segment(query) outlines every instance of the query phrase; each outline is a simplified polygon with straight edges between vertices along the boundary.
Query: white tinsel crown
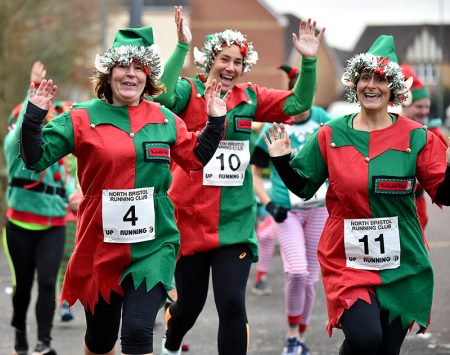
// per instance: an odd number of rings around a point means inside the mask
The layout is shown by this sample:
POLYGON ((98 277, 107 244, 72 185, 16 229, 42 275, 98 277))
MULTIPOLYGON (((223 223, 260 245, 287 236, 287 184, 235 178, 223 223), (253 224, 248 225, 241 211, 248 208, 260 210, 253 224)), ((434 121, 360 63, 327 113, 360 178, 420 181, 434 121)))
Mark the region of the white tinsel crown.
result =
POLYGON ((108 74, 115 64, 129 65, 134 60, 139 61, 143 65, 149 68, 151 77, 158 80, 162 75, 164 70, 159 46, 153 43, 151 46, 143 46, 123 45, 115 47, 109 49, 102 55, 97 54, 95 60, 95 67, 97 71, 104 74, 108 74))
POLYGON ((160 48, 155 44, 153 36, 153 31, 152 27, 144 27, 140 28, 132 28, 118 29, 111 49, 107 50, 103 55, 97 55, 95 61, 95 67, 99 73, 109 74, 111 70, 116 64, 127 66, 133 61, 137 61, 146 67, 145 73, 155 79, 159 79, 163 72, 163 67, 160 52, 160 48))
POLYGON ((208 35, 205 41, 203 51, 199 51, 197 47, 194 48, 194 60, 196 65, 204 74, 208 75, 214 62, 216 56, 218 52, 222 51, 225 46, 229 47, 234 44, 238 45, 243 56, 243 73, 249 73, 253 64, 256 64, 258 57, 258 53, 255 51, 252 43, 247 41, 246 37, 240 32, 227 29, 227 30, 208 35))

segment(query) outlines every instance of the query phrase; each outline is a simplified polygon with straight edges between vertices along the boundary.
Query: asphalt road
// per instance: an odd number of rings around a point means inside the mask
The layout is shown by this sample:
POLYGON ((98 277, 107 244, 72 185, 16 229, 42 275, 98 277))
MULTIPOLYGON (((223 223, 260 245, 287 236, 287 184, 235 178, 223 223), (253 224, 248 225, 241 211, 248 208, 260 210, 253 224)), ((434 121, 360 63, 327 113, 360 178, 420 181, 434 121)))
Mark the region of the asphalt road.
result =
MULTIPOLYGON (((441 210, 435 206, 430 206, 430 221, 426 232, 431 248, 430 252, 435 272, 435 292, 431 324, 426 335, 421 336, 415 335, 416 328, 407 336, 401 354, 406 355, 450 354, 450 209, 441 210)), ((256 296, 250 293, 250 289, 253 284, 254 267, 249 280, 247 294, 247 309, 251 334, 249 355, 275 355, 281 353, 286 332, 284 309, 284 283, 280 255, 276 253, 269 278, 272 294, 265 296, 256 296)), ((325 301, 321 283, 319 283, 316 302, 307 335, 307 342, 314 355, 324 355, 337 354, 343 337, 341 330, 334 330, 332 338, 327 337, 325 329, 327 319, 325 301)), ((216 338, 218 322, 211 290, 210 290, 207 304, 194 327, 187 335, 185 340, 191 349, 185 355, 206 355, 217 354, 217 343, 216 338)), ((78 303, 74 308, 75 319, 68 323, 62 323, 56 316, 53 332, 53 345, 60 355, 81 355, 84 332, 84 314, 78 303)), ((0 251, 0 355, 10 354, 13 344, 13 330, 10 325, 11 309, 10 293, 11 289, 11 277, 4 252, 0 251)), ((163 330, 163 312, 159 313, 155 333, 155 355, 160 355, 160 342, 163 330)), ((35 342, 36 332, 33 301, 28 313, 29 328, 29 340, 32 347, 35 342)))

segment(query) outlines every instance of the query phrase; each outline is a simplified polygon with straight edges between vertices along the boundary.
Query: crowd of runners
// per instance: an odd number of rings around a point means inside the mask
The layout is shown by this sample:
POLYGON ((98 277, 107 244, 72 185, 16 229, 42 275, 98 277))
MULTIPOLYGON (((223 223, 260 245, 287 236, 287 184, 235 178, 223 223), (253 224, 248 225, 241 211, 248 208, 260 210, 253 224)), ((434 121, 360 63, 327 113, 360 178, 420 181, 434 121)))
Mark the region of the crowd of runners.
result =
POLYGON ((268 88, 242 80, 258 62, 257 50, 243 32, 227 29, 206 36, 202 49, 193 49, 198 76, 183 77, 183 63, 191 49, 192 35, 179 6, 173 10, 179 43, 164 65, 151 27, 120 29, 110 49, 96 56, 92 78, 94 98, 84 102, 54 101, 58 88, 40 61, 33 65, 25 99, 11 114, 4 149, 7 164, 8 182, 5 245, 14 279, 11 325, 15 328, 13 355, 56 355, 51 334, 55 310, 63 322, 74 318, 69 308, 78 301, 84 306, 86 325, 83 354, 153 354, 153 332, 158 311, 167 303, 162 355, 181 354, 184 337, 195 324, 205 304, 211 277, 218 318, 217 351, 219 355, 245 355, 251 341, 251 327, 246 314, 245 293, 252 264, 258 262, 253 293, 270 294, 267 275, 276 240, 280 247, 285 278, 286 340, 279 345, 281 355, 312 355, 307 343, 307 332, 320 276, 323 281, 328 313, 327 336, 337 327, 346 335, 339 354, 398 355, 407 332, 416 324, 422 333, 429 325, 433 291, 433 271, 428 255, 425 233, 427 214, 422 198, 426 192, 437 205, 450 206, 450 156, 447 139, 438 128, 439 122, 430 118, 430 95, 410 65, 399 65, 393 36, 380 35, 367 51, 349 58, 342 79, 350 102, 359 104, 360 111, 335 118, 313 104, 316 87, 317 57, 325 29, 319 29, 314 20, 301 21, 291 43, 302 59, 294 67, 279 65, 289 78, 288 89, 268 88), (27 314, 36 272, 38 289, 36 305, 37 343, 30 348, 27 338, 27 314))

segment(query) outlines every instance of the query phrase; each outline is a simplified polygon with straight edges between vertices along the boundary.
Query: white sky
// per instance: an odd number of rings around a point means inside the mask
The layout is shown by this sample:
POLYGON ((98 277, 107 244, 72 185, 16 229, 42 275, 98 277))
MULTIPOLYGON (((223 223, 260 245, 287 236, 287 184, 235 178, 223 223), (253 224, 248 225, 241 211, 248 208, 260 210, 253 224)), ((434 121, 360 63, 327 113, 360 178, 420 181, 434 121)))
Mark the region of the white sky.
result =
POLYGON ((289 12, 304 18, 311 17, 317 21, 318 26, 326 28, 325 37, 328 44, 333 47, 347 50, 351 50, 367 25, 426 24, 450 24, 450 0, 385 0, 380 1, 348 0, 263 0, 279 12, 289 12))

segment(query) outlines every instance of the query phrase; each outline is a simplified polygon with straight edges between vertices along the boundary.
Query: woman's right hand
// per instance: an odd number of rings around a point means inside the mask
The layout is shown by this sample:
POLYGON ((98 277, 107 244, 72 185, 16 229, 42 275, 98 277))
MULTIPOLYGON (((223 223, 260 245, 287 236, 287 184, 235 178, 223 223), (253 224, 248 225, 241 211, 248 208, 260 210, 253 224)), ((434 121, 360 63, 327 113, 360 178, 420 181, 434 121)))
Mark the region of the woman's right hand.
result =
POLYGON ((56 93, 57 89, 57 85, 53 85, 53 81, 51 79, 49 80, 43 79, 35 93, 35 84, 31 82, 30 89, 30 94, 29 101, 35 105, 43 110, 49 110, 52 105, 52 99, 56 93))
POLYGON ((177 28, 177 33, 178 41, 183 43, 190 44, 192 40, 192 35, 189 27, 186 21, 184 20, 182 12, 182 6, 174 6, 174 11, 175 21, 177 28))
POLYGON ((38 85, 42 82, 46 75, 46 71, 43 63, 39 61, 37 61, 33 63, 33 64, 30 75, 30 82, 34 83, 38 85))
POLYGON ((269 138, 263 133, 263 138, 268 148, 269 154, 272 157, 277 157, 289 154, 291 153, 291 146, 289 137, 288 137, 283 123, 280 124, 280 129, 278 128, 278 124, 274 122, 272 127, 270 125, 268 133, 269 138))
POLYGON ((231 95, 231 91, 227 91, 227 92, 221 99, 220 97, 222 85, 215 80, 213 80, 211 84, 207 86, 204 93, 204 97, 206 102, 208 116, 213 117, 221 117, 226 115, 227 111, 226 104, 231 95))

